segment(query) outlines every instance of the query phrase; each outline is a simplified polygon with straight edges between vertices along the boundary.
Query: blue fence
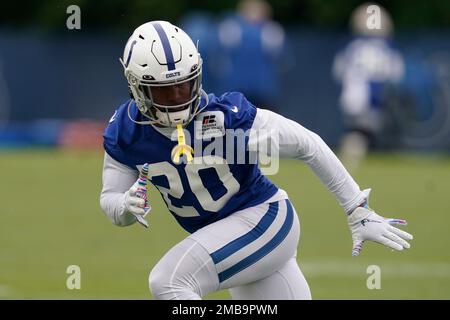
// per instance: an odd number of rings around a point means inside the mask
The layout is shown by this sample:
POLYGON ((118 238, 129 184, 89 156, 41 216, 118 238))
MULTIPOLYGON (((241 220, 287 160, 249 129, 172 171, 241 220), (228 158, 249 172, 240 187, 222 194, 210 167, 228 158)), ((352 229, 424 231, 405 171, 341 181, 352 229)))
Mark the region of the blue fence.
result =
MULTIPOLYGON (((62 34, 42 34, 34 32, 0 30, 0 121, 19 125, 20 131, 24 128, 23 124, 42 119, 70 120, 83 118, 105 121, 110 117, 116 107, 128 98, 128 91, 119 60, 128 35, 114 34, 110 35, 69 31, 62 34)), ((279 94, 274 104, 278 112, 299 122, 319 133, 330 145, 336 145, 343 130, 338 103, 340 87, 333 79, 331 70, 335 54, 349 41, 349 36, 344 33, 303 29, 291 29, 286 32, 289 51, 280 72, 279 94)), ((420 78, 427 67, 433 68, 433 76, 439 76, 432 90, 431 103, 439 105, 438 122, 421 124, 417 117, 403 118, 402 112, 395 114, 405 136, 397 142, 399 147, 419 147, 448 148, 450 139, 450 125, 447 121, 450 100, 449 96, 450 62, 450 32, 429 31, 418 33, 399 33, 396 38, 398 46, 408 62, 408 79, 420 78), (411 119, 417 120, 412 129, 411 119), (417 122, 424 127, 417 130, 417 122), (442 91, 436 93, 436 88, 442 91)), ((218 94, 225 89, 223 84, 212 81, 204 84, 205 88, 218 94)), ((396 100, 397 104, 408 103, 408 98, 396 100)), ((421 83, 416 81, 415 85, 420 91, 421 83)), ((422 96, 413 99, 428 99, 422 96)), ((4 130, 3 137, 9 135, 4 130)))

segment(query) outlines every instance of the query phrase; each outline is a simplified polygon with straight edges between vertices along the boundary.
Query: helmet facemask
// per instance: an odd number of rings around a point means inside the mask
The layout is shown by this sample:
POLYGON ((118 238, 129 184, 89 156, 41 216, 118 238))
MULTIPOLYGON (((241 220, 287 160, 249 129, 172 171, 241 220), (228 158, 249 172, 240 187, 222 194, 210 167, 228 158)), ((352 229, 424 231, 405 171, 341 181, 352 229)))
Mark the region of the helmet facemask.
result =
POLYGON ((130 73, 126 76, 138 108, 143 115, 150 120, 150 123, 166 127, 176 127, 177 124, 187 125, 198 112, 199 107, 202 94, 202 87, 201 83, 202 73, 202 62, 200 58, 199 64, 192 67, 190 72, 187 76, 168 81, 156 81, 152 76, 144 75, 143 79, 139 79, 130 73))

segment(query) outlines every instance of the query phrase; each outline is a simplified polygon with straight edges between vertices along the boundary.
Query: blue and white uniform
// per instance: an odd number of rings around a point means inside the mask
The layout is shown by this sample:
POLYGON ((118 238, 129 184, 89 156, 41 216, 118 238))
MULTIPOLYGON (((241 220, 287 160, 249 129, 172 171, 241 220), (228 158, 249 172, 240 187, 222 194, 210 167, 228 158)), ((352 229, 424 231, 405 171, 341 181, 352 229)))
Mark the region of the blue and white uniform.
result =
MULTIPOLYGON (((191 234, 167 253, 154 268, 150 275, 150 286, 154 297, 164 299, 197 299, 209 293, 220 289, 229 288, 233 298, 258 299, 310 299, 309 289, 296 261, 296 252, 300 231, 298 217, 286 194, 262 174, 257 164, 249 162, 226 161, 221 163, 208 163, 173 164, 170 153, 177 142, 170 139, 173 129, 136 124, 128 118, 128 107, 132 120, 143 120, 132 99, 118 108, 105 131, 104 137, 105 157, 103 173, 103 188, 100 201, 102 209, 115 224, 124 226, 135 222, 135 218, 126 212, 123 203, 124 194, 138 178, 138 169, 145 163, 149 163, 149 178, 160 192, 169 210, 181 226, 191 234)), ((337 198, 344 210, 348 211, 364 200, 365 196, 332 152, 318 136, 297 123, 270 111, 256 108, 241 93, 226 93, 220 97, 210 94, 208 104, 202 100, 203 111, 187 127, 196 156, 200 155, 229 130, 272 130, 268 138, 273 140, 280 155, 300 159, 307 163, 325 185, 337 198)), ((246 157, 251 157, 250 152, 262 137, 250 135, 246 137, 240 148, 233 146, 236 156, 244 152, 246 157)), ((218 159, 228 154, 230 146, 224 140, 220 151, 216 150, 207 157, 218 159)))
POLYGON ((372 133, 377 132, 382 128, 383 95, 385 95, 385 89, 387 84, 392 84, 400 81, 404 74, 404 62, 400 52, 393 46, 392 41, 382 37, 357 37, 349 43, 345 49, 338 53, 335 59, 333 67, 333 72, 335 77, 342 85, 342 89, 339 100, 344 117, 344 121, 347 127, 352 130, 361 130, 372 133))
MULTIPOLYGON (((163 134, 164 129, 158 129, 150 125, 144 126, 133 123, 128 117, 128 104, 134 102, 128 101, 118 109, 114 119, 105 130, 104 149, 113 159, 134 169, 138 168, 145 163, 149 163, 149 179, 161 193, 169 209, 181 226, 191 233, 207 225, 226 217, 234 212, 262 203, 274 195, 278 189, 273 183, 262 174, 257 164, 226 163, 219 165, 172 164, 171 151, 178 144, 163 134)), ((205 148, 212 143, 214 138, 222 138, 226 130, 235 129, 250 130, 256 115, 256 108, 248 102, 242 94, 230 93, 219 97, 209 94, 209 103, 195 121, 190 122, 186 129, 192 139, 190 145, 194 146, 195 152, 202 155, 205 148), (204 139, 207 128, 212 135, 217 132, 216 137, 204 139)), ((223 139, 223 149, 220 156, 216 153, 212 155, 226 160, 229 144, 223 139)), ((142 116, 135 106, 131 105, 131 117, 143 121, 142 116)), ((237 152, 233 152, 237 156, 240 151, 249 152, 246 144, 237 152)), ((169 129, 168 134, 172 133, 174 129, 169 129)))

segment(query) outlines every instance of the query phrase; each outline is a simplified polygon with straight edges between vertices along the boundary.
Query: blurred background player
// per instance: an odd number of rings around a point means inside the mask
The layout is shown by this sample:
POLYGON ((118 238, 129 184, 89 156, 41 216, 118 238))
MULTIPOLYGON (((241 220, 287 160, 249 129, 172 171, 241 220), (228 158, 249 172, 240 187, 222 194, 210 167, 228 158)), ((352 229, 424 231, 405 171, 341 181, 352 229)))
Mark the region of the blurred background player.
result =
POLYGON ((342 85, 339 101, 342 113, 345 128, 345 132, 340 143, 340 156, 347 168, 351 170, 356 169, 371 147, 378 143, 380 134, 383 129, 385 105, 384 94, 387 85, 401 80, 404 72, 403 60, 399 51, 394 48, 392 37, 394 28, 392 20, 388 12, 379 5, 381 22, 380 28, 371 28, 367 21, 373 12, 367 9, 373 3, 366 3, 356 8, 351 15, 350 25, 354 38, 335 58, 333 69, 334 76, 342 85))
POLYGON ((286 42, 284 29, 280 24, 272 19, 272 6, 264 0, 243 0, 238 3, 236 12, 225 15, 218 25, 219 55, 216 66, 221 66, 213 73, 217 76, 218 92, 224 92, 230 90, 242 91, 256 106, 273 110, 279 96, 280 85, 279 83, 280 71, 287 58, 286 42))

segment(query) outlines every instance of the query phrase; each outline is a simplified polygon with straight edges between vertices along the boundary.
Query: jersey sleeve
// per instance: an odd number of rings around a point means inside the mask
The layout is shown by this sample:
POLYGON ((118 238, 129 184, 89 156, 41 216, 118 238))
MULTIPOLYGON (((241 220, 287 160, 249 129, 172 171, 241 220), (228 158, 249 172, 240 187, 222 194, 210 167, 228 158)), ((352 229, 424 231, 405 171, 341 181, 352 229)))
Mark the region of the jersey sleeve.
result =
MULTIPOLYGON (((103 145, 107 154, 116 161, 122 164, 126 165, 132 169, 135 169, 130 160, 130 156, 127 151, 133 144, 140 133, 136 127, 128 118, 128 106, 131 101, 129 100, 119 107, 115 112, 109 121, 108 125, 105 129, 103 135, 104 140, 103 145)), ((137 108, 131 108, 131 116, 135 116, 137 108)))
POLYGON ((118 126, 119 126, 118 122, 116 118, 118 111, 117 109, 114 114, 111 118, 103 134, 104 141, 103 144, 105 150, 107 154, 116 160, 117 160, 118 138, 119 131, 118 126))
POLYGON ((250 135, 249 146, 252 150, 257 150, 259 144, 264 143, 269 139, 270 147, 262 150, 273 150, 270 152, 278 152, 280 156, 295 158, 304 161, 319 178, 329 191, 334 194, 340 204, 347 213, 365 200, 366 196, 360 189, 358 185, 344 167, 340 161, 322 139, 318 135, 295 122, 269 110, 262 109, 258 109, 252 129, 252 134, 250 135), (258 135, 258 131, 264 133, 258 135))

